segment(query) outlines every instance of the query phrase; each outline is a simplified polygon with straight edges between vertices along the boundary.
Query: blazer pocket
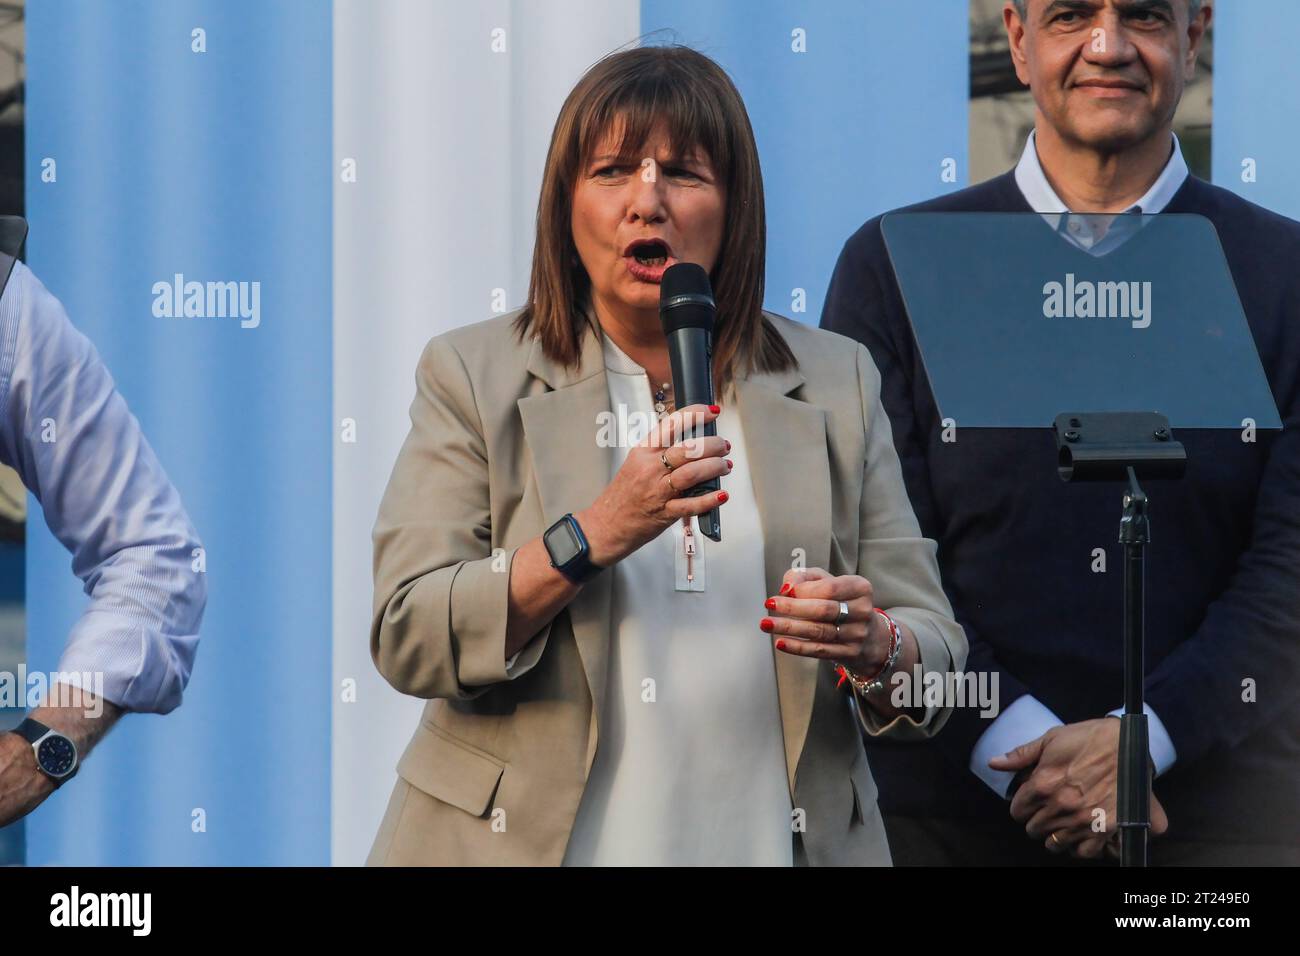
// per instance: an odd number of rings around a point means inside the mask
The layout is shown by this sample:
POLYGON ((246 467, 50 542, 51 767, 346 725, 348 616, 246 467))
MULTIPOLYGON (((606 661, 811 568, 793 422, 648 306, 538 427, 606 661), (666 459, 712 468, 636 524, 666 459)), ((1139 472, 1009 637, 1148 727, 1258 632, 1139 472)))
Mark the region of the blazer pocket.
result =
POLYGON ((476 816, 483 816, 489 808, 505 767, 504 763, 448 734, 440 728, 422 721, 397 765, 397 773, 411 785, 432 797, 476 816))
POLYGON ((859 823, 865 823, 868 811, 875 811, 878 795, 878 789, 870 770, 865 752, 859 744, 858 754, 850 768, 849 774, 854 796, 854 811, 859 823))

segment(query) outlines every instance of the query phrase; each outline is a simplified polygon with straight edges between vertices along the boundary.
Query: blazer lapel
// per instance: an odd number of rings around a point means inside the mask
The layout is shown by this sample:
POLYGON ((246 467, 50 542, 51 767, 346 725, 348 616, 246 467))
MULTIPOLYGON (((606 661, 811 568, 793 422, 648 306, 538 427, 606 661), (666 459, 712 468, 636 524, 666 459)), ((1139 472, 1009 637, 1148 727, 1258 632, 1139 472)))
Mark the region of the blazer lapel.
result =
MULTIPOLYGON (((601 340, 589 318, 579 369, 572 371, 547 359, 536 337, 532 339, 527 369, 553 389, 520 399, 517 403, 541 501, 544 527, 548 527, 564 515, 588 507, 608 485, 614 460, 613 446, 600 447, 596 440, 601 414, 609 412, 609 399, 601 340)), ((588 771, 595 753, 599 715, 604 712, 611 614, 612 573, 602 573, 585 585, 567 608, 593 702, 592 726, 587 755, 588 771)))
MULTIPOLYGON (((805 381, 801 372, 795 370, 779 373, 755 373, 737 380, 737 400, 764 539, 764 560, 768 596, 778 595, 786 571, 795 566, 828 568, 830 552, 832 503, 825 416, 823 409, 789 396, 805 381)), ((820 661, 774 650, 789 787, 793 801, 796 772, 809 727, 820 661)))

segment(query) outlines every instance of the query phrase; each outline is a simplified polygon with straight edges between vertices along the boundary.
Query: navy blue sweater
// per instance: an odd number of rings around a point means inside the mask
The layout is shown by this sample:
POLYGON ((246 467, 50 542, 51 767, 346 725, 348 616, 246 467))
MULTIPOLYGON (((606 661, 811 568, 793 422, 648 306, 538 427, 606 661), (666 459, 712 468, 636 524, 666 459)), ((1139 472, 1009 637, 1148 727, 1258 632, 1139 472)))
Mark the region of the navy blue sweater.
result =
MULTIPOLYGON (((1150 483, 1153 541, 1147 553, 1147 701, 1163 722, 1177 751, 1177 764, 1154 785, 1170 819, 1169 839, 1300 844, 1300 502, 1300 224, 1190 176, 1165 211, 1205 215, 1217 229, 1285 428, 1247 444, 1236 431, 1177 431, 1190 459, 1183 481, 1150 483), (1254 702, 1243 701, 1245 680, 1254 683, 1254 702)), ((1121 704, 1122 550, 1117 542, 1120 488, 1110 484, 1064 484, 1054 474, 1055 444, 1050 430, 971 429, 942 444, 937 412, 875 218, 848 239, 835 269, 820 325, 866 344, 882 374, 882 392, 911 499, 924 534, 937 540, 945 587, 971 643, 966 670, 998 672, 1001 710, 1028 692, 1067 722, 1099 717, 1121 704), (1092 573, 1092 549, 1105 548, 1108 573, 1092 573)), ((970 707, 956 713, 930 747, 869 741, 869 755, 885 812, 1005 821, 1013 837, 1008 805, 968 770, 971 749, 989 723, 970 707)), ((919 211, 1030 212, 1011 172, 984 183, 910 208, 919 211)))

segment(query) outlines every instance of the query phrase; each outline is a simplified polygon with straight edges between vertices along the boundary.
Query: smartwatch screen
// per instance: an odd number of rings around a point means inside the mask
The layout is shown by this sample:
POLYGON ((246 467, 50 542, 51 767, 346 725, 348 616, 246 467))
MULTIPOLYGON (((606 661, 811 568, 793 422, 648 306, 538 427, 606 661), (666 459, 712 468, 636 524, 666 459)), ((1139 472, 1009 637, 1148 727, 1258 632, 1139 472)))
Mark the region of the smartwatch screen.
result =
POLYGON ((566 521, 553 529, 548 541, 549 547, 553 560, 557 566, 565 565, 580 553, 581 549, 580 543, 570 522, 566 521))

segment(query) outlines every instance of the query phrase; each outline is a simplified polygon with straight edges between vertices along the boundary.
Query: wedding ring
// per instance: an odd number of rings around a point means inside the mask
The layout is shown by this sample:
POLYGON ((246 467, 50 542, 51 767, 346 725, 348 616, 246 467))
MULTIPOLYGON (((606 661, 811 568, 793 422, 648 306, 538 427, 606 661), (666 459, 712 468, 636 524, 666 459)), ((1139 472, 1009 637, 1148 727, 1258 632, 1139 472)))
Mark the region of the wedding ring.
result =
POLYGON ((675 494, 677 491, 673 483, 670 471, 666 476, 671 489, 672 489, 675 494))
POLYGON ((849 616, 849 609, 846 602, 840 601, 839 604, 839 612, 835 621, 838 635, 838 626, 846 621, 849 616))
POLYGON ((1059 847, 1061 844, 1056 832, 1052 832, 1049 837, 1049 841, 1055 846, 1059 847))
POLYGON ((661 452, 660 457, 663 464, 669 471, 673 471, 673 466, 671 466, 666 457, 666 450, 661 452))

